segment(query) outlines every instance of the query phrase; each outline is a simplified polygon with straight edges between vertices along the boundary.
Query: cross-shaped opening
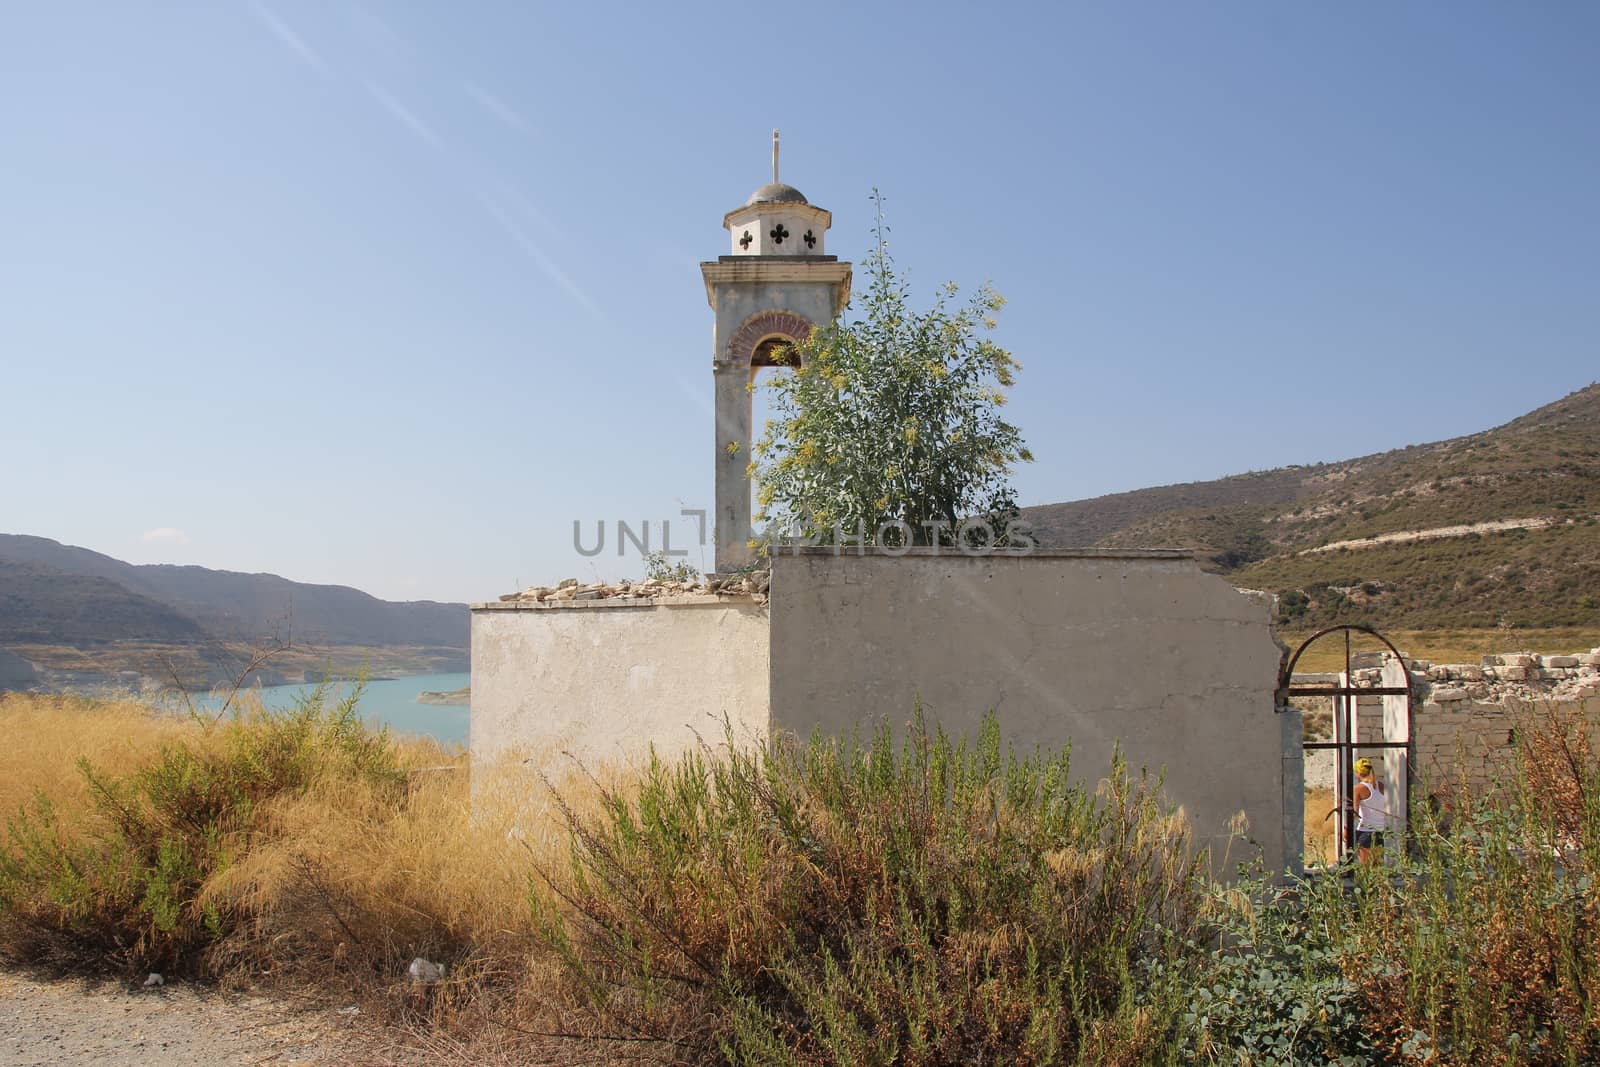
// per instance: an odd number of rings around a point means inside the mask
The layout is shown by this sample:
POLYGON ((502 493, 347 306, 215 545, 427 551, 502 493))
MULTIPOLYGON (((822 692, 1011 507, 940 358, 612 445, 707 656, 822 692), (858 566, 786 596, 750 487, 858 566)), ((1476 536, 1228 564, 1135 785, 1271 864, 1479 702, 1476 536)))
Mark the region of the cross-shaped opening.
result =
POLYGON ((790 234, 782 223, 778 223, 769 233, 769 235, 775 244, 781 245, 790 234))

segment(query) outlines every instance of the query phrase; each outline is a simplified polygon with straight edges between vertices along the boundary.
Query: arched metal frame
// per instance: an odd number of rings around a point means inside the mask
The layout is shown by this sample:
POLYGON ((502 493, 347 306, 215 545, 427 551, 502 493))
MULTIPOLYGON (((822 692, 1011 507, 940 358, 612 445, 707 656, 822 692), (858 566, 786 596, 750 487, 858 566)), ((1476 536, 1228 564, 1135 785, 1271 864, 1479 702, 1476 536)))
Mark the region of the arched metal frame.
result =
POLYGON ((1413 701, 1410 683, 1410 662, 1389 639, 1371 627, 1355 624, 1345 624, 1325 628, 1305 639, 1286 662, 1280 674, 1278 688, 1280 709, 1288 710, 1288 698, 1296 696, 1316 696, 1333 698, 1335 735, 1332 741, 1302 741, 1302 751, 1333 750, 1337 751, 1335 800, 1336 808, 1343 813, 1342 832, 1338 840, 1338 859, 1344 859, 1353 844, 1356 819, 1353 802, 1355 781, 1354 766, 1355 749, 1404 749, 1405 794, 1408 801, 1414 784, 1413 701), (1362 696, 1404 696, 1404 739, 1362 743, 1354 736, 1355 702, 1362 696), (1351 633, 1363 633, 1380 641, 1396 659, 1407 678, 1404 686, 1356 687, 1353 683, 1351 633), (1294 669, 1302 655, 1311 645, 1325 637, 1342 631, 1344 638, 1343 685, 1309 684, 1293 685, 1294 669))

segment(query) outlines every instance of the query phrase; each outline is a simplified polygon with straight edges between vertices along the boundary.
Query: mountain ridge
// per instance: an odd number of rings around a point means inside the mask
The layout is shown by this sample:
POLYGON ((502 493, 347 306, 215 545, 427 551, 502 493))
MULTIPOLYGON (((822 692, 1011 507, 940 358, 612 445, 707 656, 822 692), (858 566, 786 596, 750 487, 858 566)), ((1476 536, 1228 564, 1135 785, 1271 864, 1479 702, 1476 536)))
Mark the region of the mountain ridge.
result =
POLYGON ((1280 593, 1281 622, 1313 624, 1358 620, 1374 624, 1416 626, 1599 625, 1600 563, 1600 384, 1592 384, 1487 431, 1331 462, 1287 467, 1022 509, 1042 544, 1125 548, 1182 547, 1195 549, 1205 567, 1239 583, 1280 593), (1460 536, 1402 540, 1398 534, 1463 526, 1460 536), (1491 528, 1531 520, 1543 525, 1517 530, 1491 528))
POLYGON ((32 535, 0 534, 0 643, 21 630, 52 633, 52 641, 70 644, 86 641, 174 639, 217 640, 248 643, 276 639, 331 646, 431 646, 465 651, 469 643, 468 605, 433 601, 385 601, 352 587, 296 582, 275 574, 216 570, 191 565, 133 564, 87 549, 32 535), (125 627, 93 625, 78 612, 86 603, 103 603, 107 597, 131 614, 125 627), (47 632, 28 622, 28 618, 55 620, 59 628, 47 632), (192 623, 191 632, 168 614, 192 623))

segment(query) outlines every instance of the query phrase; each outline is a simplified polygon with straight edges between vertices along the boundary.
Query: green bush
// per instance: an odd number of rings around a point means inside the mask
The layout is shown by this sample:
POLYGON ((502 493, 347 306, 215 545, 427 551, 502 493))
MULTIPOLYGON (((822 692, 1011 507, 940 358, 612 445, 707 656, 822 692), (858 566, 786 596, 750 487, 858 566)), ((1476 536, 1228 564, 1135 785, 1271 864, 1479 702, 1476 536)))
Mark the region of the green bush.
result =
POLYGON ((1360 986, 1346 972, 1342 948, 1348 928, 1349 910, 1338 882, 1328 879, 1273 887, 1258 875, 1230 888, 1216 887, 1213 899, 1216 925, 1212 952, 1186 958, 1187 972, 1168 984, 1186 991, 1179 1048, 1184 1062, 1221 1065, 1333 1064, 1354 1067, 1385 1062, 1366 1032, 1360 986))
POLYGON ((645 575, 646 579, 668 582, 695 582, 701 577, 699 571, 685 560, 674 560, 664 551, 645 554, 644 559, 646 570, 645 575))
POLYGON ((1156 782, 1116 764, 1095 793, 1071 782, 1067 751, 1022 758, 1003 748, 992 716, 974 743, 925 730, 919 715, 899 748, 884 728, 867 745, 821 740, 768 752, 702 752, 672 764, 653 759, 636 791, 608 794, 603 819, 569 814, 575 844, 571 876, 547 880, 563 899, 560 909, 535 899, 548 937, 590 1009, 597 1034, 664 1062, 782 1065, 1129 1063, 1175 1060, 1180 1005, 1150 981, 1184 973, 1180 957, 1195 952, 1207 882, 1203 856, 1193 855, 1183 819, 1159 802, 1156 782))
POLYGON ((205 726, 194 740, 164 746, 154 763, 120 772, 79 762, 92 802, 86 817, 68 826, 41 793, 28 808, 8 818, 0 845, 0 947, 8 956, 70 968, 137 973, 150 969, 189 974, 203 969, 203 951, 223 939, 242 918, 238 908, 207 903, 200 892, 208 879, 230 866, 248 845, 263 805, 275 797, 304 791, 323 774, 351 775, 399 794, 405 785, 385 733, 366 731, 355 712, 361 687, 331 707, 320 687, 289 711, 277 714, 255 711, 205 726))

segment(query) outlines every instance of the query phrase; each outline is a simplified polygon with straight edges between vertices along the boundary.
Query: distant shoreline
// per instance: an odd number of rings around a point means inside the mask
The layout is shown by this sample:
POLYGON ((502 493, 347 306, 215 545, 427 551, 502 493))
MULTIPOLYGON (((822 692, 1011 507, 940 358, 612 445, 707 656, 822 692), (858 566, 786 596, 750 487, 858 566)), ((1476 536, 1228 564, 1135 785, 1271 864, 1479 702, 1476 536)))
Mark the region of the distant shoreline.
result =
MULTIPOLYGON (((206 647, 170 643, 121 641, 80 647, 65 643, 0 642, 0 688, 54 692, 94 692, 102 695, 165 692, 179 687, 193 694, 233 688, 243 667, 261 651, 245 645, 206 647)), ((353 680, 365 673, 368 683, 441 673, 467 673, 469 650, 404 646, 370 647, 341 646, 332 648, 291 648, 269 656, 242 684, 249 689, 353 680)))
POLYGON ((416 698, 417 703, 431 705, 456 706, 454 705, 466 706, 470 704, 470 685, 453 691, 425 691, 418 694, 416 698))

